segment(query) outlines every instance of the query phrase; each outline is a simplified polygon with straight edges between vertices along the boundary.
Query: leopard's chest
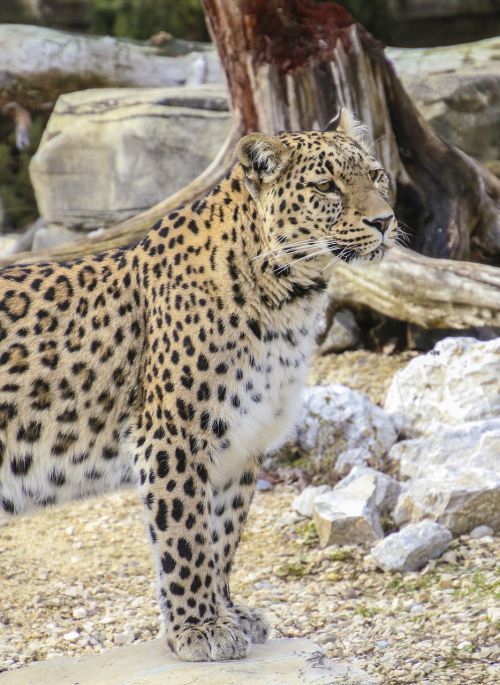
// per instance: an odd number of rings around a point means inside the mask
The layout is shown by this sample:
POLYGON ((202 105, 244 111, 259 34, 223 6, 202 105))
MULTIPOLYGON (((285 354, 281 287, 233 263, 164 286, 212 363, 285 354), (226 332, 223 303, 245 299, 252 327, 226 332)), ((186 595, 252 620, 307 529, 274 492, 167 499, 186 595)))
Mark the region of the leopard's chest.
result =
POLYGON ((223 440, 214 479, 215 483, 221 485, 241 471, 247 460, 271 452, 281 446, 293 432, 300 407, 310 359, 314 348, 315 326, 311 323, 310 327, 289 328, 276 334, 274 339, 262 342, 248 364, 242 370, 243 376, 231 384, 231 404, 223 414, 229 428, 223 440))

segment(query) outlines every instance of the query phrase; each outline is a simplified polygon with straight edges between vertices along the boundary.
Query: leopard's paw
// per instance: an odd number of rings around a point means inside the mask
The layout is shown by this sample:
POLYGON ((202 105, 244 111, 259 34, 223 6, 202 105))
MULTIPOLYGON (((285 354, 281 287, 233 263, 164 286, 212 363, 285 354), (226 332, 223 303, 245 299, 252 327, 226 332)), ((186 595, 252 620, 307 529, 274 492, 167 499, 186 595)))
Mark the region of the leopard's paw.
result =
POLYGON ((250 639, 245 633, 242 628, 232 621, 217 619, 211 619, 199 625, 182 627, 177 633, 169 631, 167 635, 167 641, 170 647, 181 660, 188 661, 218 661, 243 658, 248 655, 251 643, 250 639))
POLYGON ((233 605, 232 611, 242 631, 250 638, 253 643, 262 643, 266 642, 269 636, 271 627, 264 615, 260 610, 251 608, 244 605, 233 605))

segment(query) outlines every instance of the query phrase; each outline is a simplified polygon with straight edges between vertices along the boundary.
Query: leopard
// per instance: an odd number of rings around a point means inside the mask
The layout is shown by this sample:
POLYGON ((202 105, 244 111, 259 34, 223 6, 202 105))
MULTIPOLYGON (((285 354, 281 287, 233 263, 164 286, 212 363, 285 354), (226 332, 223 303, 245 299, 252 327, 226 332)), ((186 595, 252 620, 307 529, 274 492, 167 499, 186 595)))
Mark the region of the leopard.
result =
POLYGON ((328 279, 338 263, 360 266, 380 261, 396 243, 399 227, 392 208, 389 177, 373 156, 352 114, 343 108, 323 131, 250 133, 238 142, 233 167, 204 197, 177 209, 155 222, 142 240, 128 246, 63 261, 9 265, 0 271, 0 509, 6 518, 135 483, 144 510, 145 532, 151 544, 166 643, 181 661, 213 661, 245 658, 252 645, 265 642, 271 629, 262 611, 232 601, 230 575, 264 456, 280 447, 293 433, 308 370, 326 304, 328 279))

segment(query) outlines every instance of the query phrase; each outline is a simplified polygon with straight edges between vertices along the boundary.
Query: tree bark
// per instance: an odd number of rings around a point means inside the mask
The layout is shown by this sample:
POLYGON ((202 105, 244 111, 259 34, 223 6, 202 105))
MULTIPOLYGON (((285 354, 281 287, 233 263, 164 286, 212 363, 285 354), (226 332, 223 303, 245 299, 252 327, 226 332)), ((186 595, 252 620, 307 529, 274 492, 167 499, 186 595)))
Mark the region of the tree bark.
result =
POLYGON ((392 318, 416 324, 425 328, 449 328, 464 329, 483 326, 500 327, 500 269, 470 262, 436 259, 426 257, 406 249, 394 248, 381 264, 358 268, 341 264, 337 266, 329 284, 329 290, 335 309, 355 305, 363 305, 392 318))

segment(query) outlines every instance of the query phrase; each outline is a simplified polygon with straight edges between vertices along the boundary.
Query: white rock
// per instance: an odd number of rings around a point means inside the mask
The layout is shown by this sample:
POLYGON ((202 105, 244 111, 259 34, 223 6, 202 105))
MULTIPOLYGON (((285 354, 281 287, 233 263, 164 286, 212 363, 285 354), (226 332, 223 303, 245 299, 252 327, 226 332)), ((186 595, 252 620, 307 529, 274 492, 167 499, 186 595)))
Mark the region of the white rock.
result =
POLYGON ((383 473, 374 469, 367 467, 354 466, 348 476, 343 479, 335 486, 334 490, 339 491, 352 484, 358 484, 365 492, 367 482, 372 491, 370 498, 378 512, 382 513, 386 511, 391 511, 395 506, 401 491, 401 485, 398 481, 383 473))
POLYGON ((79 632, 74 630, 66 633, 63 635, 63 639, 70 642, 74 642, 80 638, 80 634, 79 632))
POLYGON ((71 597, 76 597, 81 594, 81 588, 80 588, 76 586, 69 586, 64 590, 64 594, 71 597))
POLYGON ((425 608, 423 604, 419 603, 414 603, 410 608, 410 614, 415 615, 421 615, 425 612, 425 608))
POLYGON ((230 124, 227 97, 223 88, 214 86, 186 87, 178 88, 111 88, 91 89, 62 95, 58 98, 37 151, 30 162, 30 174, 40 213, 48 224, 58 224, 71 229, 95 229, 118 222, 147 208, 185 186, 213 160, 226 137, 230 124))
POLYGON ((303 410, 298 423, 297 441, 300 447, 314 460, 328 459, 337 464, 335 470, 343 475, 347 475, 353 463, 366 464, 369 459, 381 460, 397 439, 396 429, 392 421, 385 412, 374 404, 365 396, 342 385, 330 385, 309 387, 305 390, 303 410))
POLYGON ((425 520, 415 524, 410 524, 398 532, 390 535, 375 546, 371 552, 371 556, 379 567, 384 570, 399 571, 415 571, 421 568, 431 559, 439 557, 447 548, 452 538, 451 533, 443 526, 432 521, 425 520))
POLYGON ((459 426, 466 422, 496 419, 500 416, 500 338, 484 342, 471 338, 448 338, 438 342, 432 351, 414 359, 394 375, 385 402, 385 409, 392 416, 400 430, 410 437, 433 434, 444 425, 449 426, 459 426))
POLYGON ((456 535, 466 533, 481 524, 485 524, 497 531, 500 527, 500 476, 489 470, 471 467, 458 469, 455 473, 442 466, 429 468, 429 476, 411 481, 407 489, 401 494, 394 512, 394 520, 400 525, 410 521, 418 521, 424 519, 431 519, 447 527, 456 535))
POLYGON ((375 493, 371 477, 361 477, 352 483, 334 491, 321 495, 315 499, 313 506, 313 518, 321 546, 326 546, 332 544, 342 545, 372 542, 384 536, 378 513, 375 506, 375 493))
POLYGON ((292 506, 295 511, 305 517, 312 517, 313 505, 316 498, 321 495, 332 491, 331 486, 325 485, 321 485, 319 486, 307 486, 293 501, 292 506))
POLYGON ((490 526, 484 525, 479 525, 470 531, 469 536, 473 539, 480 539, 484 537, 489 537, 493 536, 494 532, 490 526))
POLYGON ((443 428, 431 436, 401 441, 391 447, 388 459, 398 461, 401 475, 410 478, 428 477, 434 467, 442 465, 455 474, 460 469, 473 467, 491 470, 500 474, 500 418, 474 422, 468 422, 456 427, 443 428))
POLYGON ((355 448, 353 449, 349 449, 342 452, 338 455, 335 462, 334 471, 337 475, 345 476, 350 473, 353 467, 366 467, 370 458, 370 453, 364 448, 355 448))
POLYGON ((72 614, 75 619, 82 619, 86 617, 87 615, 87 610, 82 606, 83 607, 78 607, 74 608, 72 614))
POLYGON ((301 639, 286 639, 272 640, 262 645, 252 645, 249 656, 241 661, 191 663, 182 662, 167 650, 164 640, 158 640, 115 648, 110 651, 79 657, 60 657, 2 674, 2 685, 25 685, 29 683, 49 683, 53 685, 72 682, 81 685, 124 685, 158 685, 162 684, 188 685, 199 682, 215 685, 252 685, 257 682, 266 685, 375 685, 375 679, 350 663, 330 662, 321 648, 311 640, 301 639))

